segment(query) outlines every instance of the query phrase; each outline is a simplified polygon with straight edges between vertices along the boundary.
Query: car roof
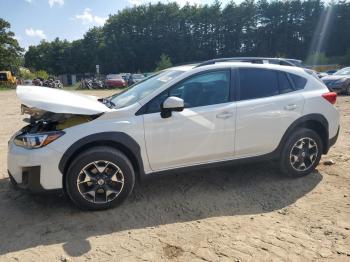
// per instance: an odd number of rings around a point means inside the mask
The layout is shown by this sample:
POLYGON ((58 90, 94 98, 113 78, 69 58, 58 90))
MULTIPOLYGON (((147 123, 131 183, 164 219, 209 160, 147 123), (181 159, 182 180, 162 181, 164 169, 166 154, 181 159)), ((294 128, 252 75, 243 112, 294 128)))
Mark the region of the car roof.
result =
POLYGON ((173 67, 166 70, 178 70, 186 72, 193 70, 198 71, 198 72, 207 70, 211 69, 224 68, 235 68, 239 67, 252 68, 271 69, 289 72, 296 73, 305 73, 305 72, 304 68, 297 67, 295 66, 291 66, 272 64, 259 64, 247 62, 218 62, 214 64, 205 65, 198 67, 196 67, 197 64, 186 65, 175 67, 173 67))

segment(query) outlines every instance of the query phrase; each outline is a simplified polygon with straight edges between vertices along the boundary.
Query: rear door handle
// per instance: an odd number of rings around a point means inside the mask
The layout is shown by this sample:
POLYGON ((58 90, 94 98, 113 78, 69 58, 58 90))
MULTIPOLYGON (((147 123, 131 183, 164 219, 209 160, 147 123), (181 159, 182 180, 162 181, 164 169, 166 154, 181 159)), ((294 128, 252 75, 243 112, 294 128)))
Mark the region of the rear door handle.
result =
POLYGON ((290 105, 286 105, 285 108, 287 110, 294 110, 298 108, 299 107, 295 104, 288 104, 290 105))
POLYGON ((233 116, 234 114, 231 112, 223 112, 218 114, 217 113, 216 118, 224 119, 227 119, 233 116))

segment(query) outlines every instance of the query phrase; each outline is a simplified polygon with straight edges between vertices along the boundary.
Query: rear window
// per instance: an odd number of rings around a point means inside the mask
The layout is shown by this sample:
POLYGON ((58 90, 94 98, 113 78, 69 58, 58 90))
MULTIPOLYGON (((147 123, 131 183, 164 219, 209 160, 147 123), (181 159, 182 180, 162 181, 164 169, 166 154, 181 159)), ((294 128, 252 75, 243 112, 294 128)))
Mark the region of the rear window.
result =
POLYGON ((294 91, 292 85, 289 80, 286 74, 287 73, 282 72, 278 72, 278 78, 280 93, 283 94, 288 93, 294 91))
POLYGON ((304 89, 305 86, 307 82, 307 79, 304 78, 300 76, 293 74, 289 74, 290 77, 292 82, 293 82, 294 88, 296 90, 304 89))
POLYGON ((244 100, 260 98, 272 96, 279 94, 278 81, 278 75, 276 71, 272 70, 259 69, 249 68, 240 68, 239 71, 240 83, 240 87, 239 94, 240 100, 244 100))

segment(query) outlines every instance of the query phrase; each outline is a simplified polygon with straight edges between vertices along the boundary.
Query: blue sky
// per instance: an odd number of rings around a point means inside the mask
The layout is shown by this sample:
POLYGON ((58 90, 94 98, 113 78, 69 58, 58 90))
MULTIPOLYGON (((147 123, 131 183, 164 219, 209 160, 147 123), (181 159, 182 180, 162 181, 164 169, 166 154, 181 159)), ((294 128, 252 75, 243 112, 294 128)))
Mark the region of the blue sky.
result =
MULTIPOLYGON (((94 26, 104 25, 103 24, 110 14, 115 14, 118 10, 135 5, 151 2, 158 2, 158 0, 65 0, 0 0, 0 17, 11 23, 11 29, 15 34, 21 46, 28 49, 28 46, 37 44, 43 39, 50 41, 57 37, 62 39, 75 40, 81 38, 88 29, 94 26)), ((181 6, 188 2, 192 4, 202 4, 211 3, 215 0, 161 0, 161 2, 178 2, 181 6)), ((230 0, 221 0, 224 5, 230 0)))

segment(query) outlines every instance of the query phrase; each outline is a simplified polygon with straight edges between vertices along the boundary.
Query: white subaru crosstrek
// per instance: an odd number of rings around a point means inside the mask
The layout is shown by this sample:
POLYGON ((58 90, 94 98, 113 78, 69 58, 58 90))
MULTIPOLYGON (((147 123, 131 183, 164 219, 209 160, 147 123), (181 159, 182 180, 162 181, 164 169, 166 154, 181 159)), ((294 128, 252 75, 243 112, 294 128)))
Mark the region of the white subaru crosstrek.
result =
POLYGON ((81 208, 95 210, 106 209, 121 203, 132 191, 136 180, 171 172, 185 171, 191 168, 210 167, 242 160, 277 160, 282 173, 294 177, 304 176, 312 172, 319 162, 322 154, 326 154, 331 146, 336 142, 339 130, 339 115, 335 107, 336 97, 323 83, 300 68, 267 64, 233 63, 224 62, 207 65, 189 65, 171 68, 160 72, 113 96, 101 99, 65 91, 33 86, 19 86, 16 92, 22 104, 22 112, 30 115, 29 124, 13 136, 9 142, 8 161, 8 171, 12 182, 19 187, 34 191, 63 189, 74 203, 81 208))

